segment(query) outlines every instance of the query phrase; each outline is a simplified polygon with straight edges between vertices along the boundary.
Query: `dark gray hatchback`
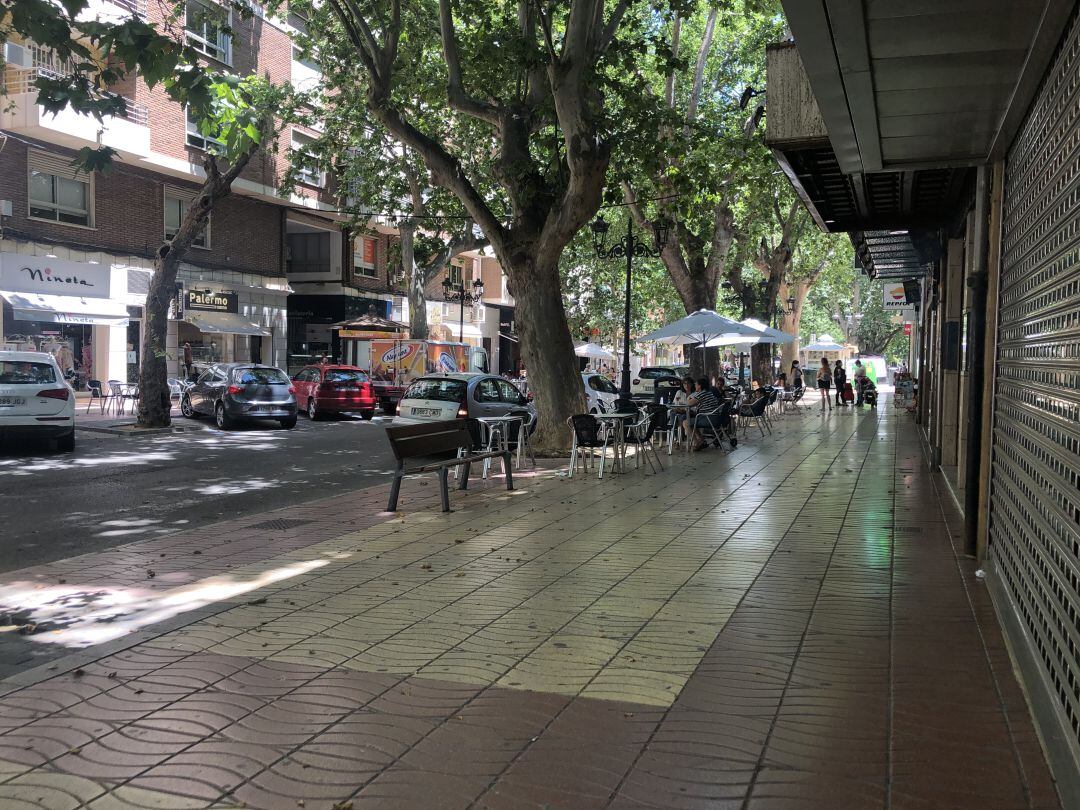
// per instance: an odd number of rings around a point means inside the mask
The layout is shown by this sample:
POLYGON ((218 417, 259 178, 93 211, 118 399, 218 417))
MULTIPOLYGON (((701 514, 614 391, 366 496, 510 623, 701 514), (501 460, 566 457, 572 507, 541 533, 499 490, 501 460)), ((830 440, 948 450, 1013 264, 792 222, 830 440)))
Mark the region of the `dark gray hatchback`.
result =
POLYGON ((239 420, 276 420, 286 429, 294 428, 297 420, 297 407, 294 388, 288 376, 279 368, 248 363, 216 364, 207 369, 190 388, 182 394, 181 411, 185 417, 212 416, 220 429, 229 429, 239 420))

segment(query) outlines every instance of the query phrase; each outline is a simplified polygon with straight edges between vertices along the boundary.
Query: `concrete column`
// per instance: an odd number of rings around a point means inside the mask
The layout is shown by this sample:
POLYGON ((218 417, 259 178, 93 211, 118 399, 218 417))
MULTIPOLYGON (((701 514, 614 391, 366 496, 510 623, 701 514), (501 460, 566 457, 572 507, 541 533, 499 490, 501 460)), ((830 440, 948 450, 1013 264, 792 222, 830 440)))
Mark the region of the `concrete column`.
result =
MULTIPOLYGON (((962 351, 960 357, 961 368, 957 398, 958 425, 957 446, 957 496, 962 498, 961 494, 966 484, 965 464, 967 440, 966 431, 968 412, 968 379, 969 373, 966 353, 962 351)), ((962 341, 968 338, 964 327, 969 321, 971 302, 971 291, 967 281, 976 271, 975 262, 975 215, 973 211, 967 216, 963 270, 963 277, 960 289, 961 305, 960 316, 962 341)))
POLYGON ((944 311, 942 321, 941 343, 942 357, 942 387, 940 400, 940 462, 942 466, 953 467, 957 465, 960 373, 957 362, 945 362, 951 356, 955 360, 959 347, 949 345, 958 333, 961 321, 963 300, 962 291, 964 272, 964 239, 949 239, 945 271, 942 281, 942 300, 944 311))

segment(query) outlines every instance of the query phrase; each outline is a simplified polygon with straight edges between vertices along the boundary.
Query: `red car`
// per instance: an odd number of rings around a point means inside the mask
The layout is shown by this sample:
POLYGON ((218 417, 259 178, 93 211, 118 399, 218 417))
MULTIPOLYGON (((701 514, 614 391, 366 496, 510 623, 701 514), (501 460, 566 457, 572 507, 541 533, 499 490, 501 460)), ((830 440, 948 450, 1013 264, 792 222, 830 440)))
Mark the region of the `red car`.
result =
POLYGON ((347 412, 359 412, 363 419, 371 420, 377 403, 373 384, 367 372, 355 366, 326 364, 305 367, 292 378, 295 385, 298 410, 306 412, 311 420, 317 420, 325 416, 347 412))

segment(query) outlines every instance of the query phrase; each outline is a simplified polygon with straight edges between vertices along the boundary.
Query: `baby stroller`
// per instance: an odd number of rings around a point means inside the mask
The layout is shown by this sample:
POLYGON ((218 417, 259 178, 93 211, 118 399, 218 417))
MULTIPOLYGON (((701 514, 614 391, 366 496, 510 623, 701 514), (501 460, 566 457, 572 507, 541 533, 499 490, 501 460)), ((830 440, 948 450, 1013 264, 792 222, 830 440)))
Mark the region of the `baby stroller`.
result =
POLYGON ((873 381, 868 378, 864 378, 862 385, 863 387, 863 402, 871 407, 876 407, 877 403, 877 391, 876 386, 873 381))

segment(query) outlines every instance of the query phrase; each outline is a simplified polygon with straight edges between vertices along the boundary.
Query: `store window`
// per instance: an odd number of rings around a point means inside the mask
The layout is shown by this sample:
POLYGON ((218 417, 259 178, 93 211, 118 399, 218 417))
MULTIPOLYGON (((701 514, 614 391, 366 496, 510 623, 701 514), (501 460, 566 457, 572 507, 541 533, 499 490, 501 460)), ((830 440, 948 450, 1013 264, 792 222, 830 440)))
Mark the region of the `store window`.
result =
POLYGON ((11 305, 3 301, 3 339, 0 343, 0 348, 10 351, 29 351, 50 353, 56 360, 65 378, 78 390, 85 390, 87 380, 96 378, 93 365, 93 327, 89 325, 17 320, 11 305))
POLYGON ((354 242, 353 262, 355 275, 374 278, 376 274, 376 240, 368 237, 355 237, 354 242))
POLYGON ((459 286, 462 284, 463 274, 463 269, 461 265, 452 262, 447 268, 446 273, 447 278, 452 285, 459 286))
MULTIPOLYGON (((179 229, 184 217, 196 194, 188 191, 166 186, 164 194, 164 239, 169 242, 174 238, 179 229)), ((210 245, 210 224, 209 218, 205 226, 192 242, 193 247, 209 249, 210 245)))
POLYGON ((185 7, 185 33, 188 44, 200 53, 226 63, 231 61, 231 36, 229 32, 230 12, 211 0, 205 3, 200 0, 187 0, 185 7))
POLYGON ((325 173, 318 167, 318 159, 314 152, 314 139, 293 129, 292 136, 293 163, 297 166, 297 178, 302 184, 318 187, 324 187, 326 180, 325 173))
POLYGON ((93 227, 93 177, 84 173, 77 173, 67 158, 31 149, 28 160, 29 180, 29 214, 31 218, 89 227, 93 227))

